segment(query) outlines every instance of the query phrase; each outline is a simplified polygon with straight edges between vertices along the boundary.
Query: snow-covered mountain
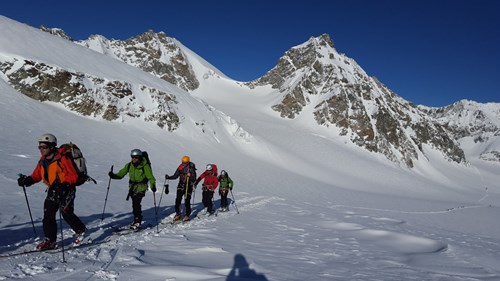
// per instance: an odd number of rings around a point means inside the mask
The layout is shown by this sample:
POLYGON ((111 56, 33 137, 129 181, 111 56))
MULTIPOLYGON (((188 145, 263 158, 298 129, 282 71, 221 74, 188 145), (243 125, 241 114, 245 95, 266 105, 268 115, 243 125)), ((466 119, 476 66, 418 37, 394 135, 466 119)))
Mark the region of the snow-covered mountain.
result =
MULTIPOLYGON (((438 109, 412 105, 364 74, 355 62, 336 52, 325 36, 317 37, 291 49, 269 73, 257 81, 243 82, 231 80, 179 42, 151 33, 143 43, 133 42, 135 58, 126 58, 119 50, 129 48, 118 41, 109 52, 98 52, 62 36, 63 32, 48 33, 0 16, 0 155, 0 185, 5 189, 0 201, 0 279, 34 280, 337 280, 499 280, 500 226, 496 223, 500 214, 499 163, 493 156, 498 149, 498 105, 462 101, 449 107, 438 109), (7 255, 31 248, 36 241, 26 203, 30 204, 37 236, 41 236, 45 185, 37 184, 26 189, 27 197, 17 185, 17 173, 30 174, 39 158, 37 136, 47 132, 55 133, 60 143, 72 141, 79 145, 87 159, 89 172, 98 182, 78 187, 75 211, 86 224, 94 244, 78 249, 66 249, 66 263, 61 263, 61 254, 39 253, 12 257, 7 255), (145 230, 126 236, 112 235, 112 229, 132 222, 131 203, 126 201, 127 180, 109 182, 107 174, 113 164, 116 171, 130 160, 129 151, 134 148, 148 150, 159 190, 165 181, 163 175, 174 173, 183 155, 189 155, 201 172, 207 163, 215 163, 235 180, 234 200, 229 212, 177 226, 158 224, 158 220, 172 216, 176 181, 170 181, 170 194, 147 192, 143 205, 145 230), (175 84, 166 81, 161 75, 144 71, 141 66, 157 63, 135 59, 152 53, 139 47, 147 45, 165 51, 159 41, 175 43, 171 50, 180 56, 199 86, 186 92, 178 82, 189 80, 174 70, 175 84), (335 75, 339 81, 327 82, 323 73, 335 75), (461 157, 455 158, 457 149, 463 150, 467 166, 461 157), (438 143, 433 134, 441 134, 444 139, 438 143), (449 144, 447 152, 440 144, 449 144)), ((203 209, 199 190, 192 201, 195 215, 203 209)), ((64 243, 68 243, 72 233, 63 222, 64 243)), ((215 194, 215 205, 219 206, 220 198, 215 194)))
POLYGON ((340 129, 340 134, 345 135, 354 143, 372 152, 381 153, 392 161, 405 163, 409 167, 414 167, 413 162, 425 156, 424 144, 442 152, 447 159, 459 163, 465 162, 464 154, 459 145, 442 126, 421 112, 417 108, 394 93, 375 78, 369 77, 355 61, 336 51, 332 41, 328 35, 323 35, 316 38, 311 38, 306 42, 287 51, 274 68, 261 78, 251 83, 252 86, 270 85, 279 91, 280 99, 273 107, 284 118, 295 118, 301 114, 312 115, 319 125, 336 127, 340 129))
POLYGON ((500 162, 500 108, 498 103, 491 103, 483 104, 472 101, 463 100, 442 108, 432 108, 420 106, 422 110, 437 120, 441 124, 451 131, 455 139, 465 142, 474 143, 474 150, 468 152, 475 157, 479 156, 482 160, 500 162))
MULTIPOLYGON (((357 145, 369 151, 382 154, 393 162, 402 163, 411 168, 418 159, 426 159, 426 149, 438 150, 447 160, 462 164, 466 162, 466 156, 459 142, 466 135, 456 133, 456 128, 450 128, 445 116, 438 117, 422 107, 418 107, 400 97, 375 78, 370 76, 352 59, 336 51, 330 37, 325 34, 318 37, 312 37, 306 42, 287 51, 274 68, 257 80, 245 83, 251 88, 272 86, 268 93, 276 99, 271 108, 280 113, 280 117, 294 119, 301 115, 314 119, 319 126, 334 127, 339 135, 344 136, 357 145)), ((164 32, 156 33, 150 31, 124 41, 110 40, 98 35, 77 43, 128 63, 178 86, 187 91, 213 92, 209 85, 199 90, 200 81, 207 79, 209 74, 227 78, 216 68, 197 56, 175 39, 167 37, 164 32), (198 64, 204 67, 194 67, 198 64)), ((495 150, 488 152, 488 159, 494 159, 499 152, 495 150)), ((490 106, 493 112, 499 108, 499 104, 490 106)), ((469 123, 463 123, 457 127, 467 127, 469 123)), ((488 129, 498 133, 498 127, 488 129)), ((60 30, 56 29, 52 34, 59 34, 60 30)), ((163 122, 172 123, 171 119, 163 122)), ((63 38, 69 37, 63 33, 63 38)))

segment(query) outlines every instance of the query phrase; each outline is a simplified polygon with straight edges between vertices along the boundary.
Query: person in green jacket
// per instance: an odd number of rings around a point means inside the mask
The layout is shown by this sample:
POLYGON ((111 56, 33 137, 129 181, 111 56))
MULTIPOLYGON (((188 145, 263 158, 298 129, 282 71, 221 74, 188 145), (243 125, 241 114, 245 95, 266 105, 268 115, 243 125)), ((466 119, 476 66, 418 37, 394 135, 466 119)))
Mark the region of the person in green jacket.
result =
POLYGON ((131 162, 127 163, 122 169, 115 174, 111 170, 108 175, 109 175, 111 179, 122 179, 128 172, 129 176, 129 190, 126 201, 128 201, 131 196, 132 200, 132 205, 134 220, 129 229, 136 230, 140 229, 142 218, 142 213, 141 202, 148 188, 148 181, 152 192, 156 192, 156 180, 154 176, 150 165, 145 157, 143 157, 143 152, 138 149, 133 149, 131 152, 131 162))
POLYGON ((228 207, 228 198, 227 200, 228 193, 233 187, 233 181, 225 170, 222 170, 220 175, 218 176, 219 186, 219 194, 221 197, 221 211, 224 212, 229 210, 228 207))

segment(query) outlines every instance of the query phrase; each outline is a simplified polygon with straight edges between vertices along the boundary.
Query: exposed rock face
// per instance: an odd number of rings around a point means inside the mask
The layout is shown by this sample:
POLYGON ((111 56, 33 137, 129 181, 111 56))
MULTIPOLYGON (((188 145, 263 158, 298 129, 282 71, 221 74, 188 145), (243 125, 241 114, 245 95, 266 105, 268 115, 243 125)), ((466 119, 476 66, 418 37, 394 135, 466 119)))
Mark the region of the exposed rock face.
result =
MULTIPOLYGON (((311 114, 318 125, 337 128, 340 134, 359 146, 375 153, 381 153, 391 161, 413 167, 415 161, 426 154, 426 147, 440 151, 446 159, 459 163, 466 163, 465 154, 459 143, 461 139, 471 137, 477 143, 484 143, 500 137, 500 105, 494 104, 488 106, 464 101, 442 108, 417 107, 394 93, 374 77, 369 77, 356 62, 335 50, 333 42, 327 34, 312 38, 306 42, 287 51, 274 68, 257 80, 245 84, 251 88, 270 85, 280 96, 280 101, 271 107, 284 118, 294 119, 300 115, 311 114)), ((2 62, 0 69, 8 78, 10 83, 21 92, 37 100, 61 102, 71 109, 84 115, 99 116, 107 120, 113 120, 125 115, 144 119, 172 131, 179 127, 179 118, 175 110, 175 96, 148 87, 134 87, 122 81, 111 81, 79 73, 72 73, 59 68, 25 60, 22 67, 14 66, 14 62, 2 62), (134 99, 137 94, 147 94, 154 100, 155 108, 134 107, 134 99)), ((157 33, 150 31, 123 41, 107 39, 96 34, 87 40, 76 43, 130 64, 165 80, 187 91, 199 88, 199 80, 208 77, 196 77, 188 58, 173 38, 167 37, 163 32, 157 33)), ((480 158, 489 161, 500 161, 500 152, 495 149, 488 149, 481 153, 480 158)), ((72 41, 62 30, 42 27, 44 31, 72 41)))
MULTIPOLYGON (((472 138, 473 142, 477 144, 487 144, 497 139, 500 139, 500 104, 496 103, 489 103, 483 104, 471 101, 463 100, 449 106, 438 108, 434 108, 422 106, 418 107, 425 113, 437 120, 437 122, 448 129, 452 134, 454 139, 460 140, 466 138, 472 138)), ((480 153, 480 158, 487 161, 493 161, 500 162, 500 151, 494 146, 484 145, 485 149, 480 153)))
POLYGON ((62 29, 56 28, 49 28, 45 26, 41 25, 43 26, 40 26, 40 30, 44 31, 51 34, 62 38, 71 41, 73 41, 73 39, 65 33, 62 29))
POLYGON ((8 82, 18 91, 36 100, 57 102, 63 104, 69 109, 85 116, 101 117, 106 120, 115 120, 124 116, 129 116, 139 118, 149 122, 155 122, 160 127, 172 131, 178 128, 180 121, 175 109, 176 100, 175 96, 143 85, 136 87, 124 81, 112 81, 80 73, 71 72, 54 66, 28 60, 21 61, 16 60, 0 62, 0 71, 8 78, 8 82), (137 95, 143 95, 152 100, 153 107, 147 108, 137 101, 137 95))
POLYGON ((126 63, 137 67, 177 86, 187 91, 193 90, 199 87, 199 83, 186 56, 176 44, 173 39, 168 37, 162 32, 156 33, 150 30, 140 35, 123 41, 117 40, 109 40, 102 36, 98 35, 92 36, 88 39, 77 43, 104 54, 109 55, 126 63))
POLYGON ((282 96, 281 102, 271 107, 284 118, 292 119, 303 113, 304 109, 312 107, 314 118, 319 125, 328 126, 332 125, 340 128, 341 135, 349 136, 352 142, 370 151, 384 154, 391 161, 404 163, 407 167, 413 167, 413 161, 419 158, 418 150, 424 153, 422 144, 427 144, 442 152, 449 160, 460 163, 465 162, 464 152, 445 125, 439 123, 411 104, 399 97, 376 79, 367 75, 353 60, 336 52, 332 41, 328 35, 321 35, 287 51, 275 67, 261 78, 247 84, 251 87, 269 85, 278 90, 282 96))

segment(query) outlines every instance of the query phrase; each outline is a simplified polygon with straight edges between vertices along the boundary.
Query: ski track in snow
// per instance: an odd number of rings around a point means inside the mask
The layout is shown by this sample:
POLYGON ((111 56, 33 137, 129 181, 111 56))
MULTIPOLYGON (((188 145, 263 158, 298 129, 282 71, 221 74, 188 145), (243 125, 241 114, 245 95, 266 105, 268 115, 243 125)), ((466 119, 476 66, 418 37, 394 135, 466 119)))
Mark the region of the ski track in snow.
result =
MULTIPOLYGON (((117 223, 123 223, 114 218, 90 222, 88 228, 93 244, 74 249, 67 247, 65 254, 67 263, 61 263, 62 253, 37 253, 6 258, 2 258, 2 262, 8 261, 13 269, 9 272, 0 273, 0 280, 10 279, 67 280, 84 276, 88 280, 127 280, 127 271, 139 272, 144 271, 163 280, 224 280, 231 270, 229 266, 222 266, 220 261, 228 263, 237 249, 217 247, 218 229, 227 227, 226 220, 232 220, 232 231, 252 231, 240 228, 236 218, 257 220, 266 227, 261 233, 255 233, 254 240, 246 239, 240 242, 267 258, 252 262, 252 268, 275 280, 401 280, 402 275, 407 280, 421 280, 424 275, 429 280, 495 280, 499 275, 496 266, 469 256, 462 251, 460 245, 475 248, 486 256, 495 257, 499 255, 493 250, 499 248, 498 241, 473 236, 454 234, 447 237, 440 237, 409 225, 406 221, 386 216, 374 215, 365 213, 392 213, 387 210, 379 210, 336 205, 332 204, 325 208, 306 204, 307 208, 279 197, 251 196, 242 192, 237 202, 241 217, 236 212, 233 203, 230 211, 200 218, 195 218, 188 222, 172 225, 167 223, 147 228, 139 232, 126 235, 111 234, 117 223), (171 265, 159 267, 154 265, 156 259, 167 259, 171 265), (340 265, 344 263, 355 263, 358 270, 354 272, 351 266, 331 268, 332 264, 340 265), (206 260, 213 260, 215 265, 208 270, 195 264, 207 264, 206 260), (278 256, 280 265, 279 272, 272 272, 278 256), (324 237, 325 230, 332 234, 324 237), (272 203, 275 208, 265 208, 272 203), (304 266, 312 269, 304 272, 304 266), (170 245, 159 250, 161 245, 170 245), (282 244, 276 248, 276 241, 282 244), (374 275, 381 279, 371 279, 374 275), (85 261, 82 267, 79 261, 85 261)), ((19 244, 17 251, 29 250, 33 243, 32 239, 19 244)), ((69 243, 72 231, 65 229, 65 243, 69 243)), ((162 220, 169 221, 174 217, 172 212, 162 220)), ((194 208, 193 216, 202 211, 194 208)), ((169 207, 160 214, 174 210, 169 207)), ((436 211, 421 212, 432 215, 436 211)), ((231 231, 225 229, 226 235, 231 235, 231 231)))
MULTIPOLYGON (((164 251, 172 255, 186 254, 193 255, 207 254, 209 256, 227 252, 222 249, 198 244, 189 249, 182 243, 189 239, 183 232, 190 231, 195 231, 206 228, 215 223, 220 219, 225 219, 238 214, 234 210, 230 212, 218 213, 209 217, 195 218, 188 222, 175 225, 165 224, 159 224, 159 232, 155 226, 149 227, 138 232, 125 235, 112 234, 116 220, 95 221, 87 224, 89 231, 89 236, 92 240, 91 244, 73 248, 67 244, 71 243, 72 231, 66 228, 63 232, 65 244, 65 257, 66 263, 62 263, 62 251, 47 253, 39 252, 0 258, 2 262, 8 261, 13 269, 9 272, 0 273, 0 280, 12 278, 21 280, 35 278, 39 280, 69 280, 74 275, 88 275, 88 280, 116 280, 124 278, 119 273, 122 267, 131 267, 135 264, 145 264, 141 259, 141 246, 147 247, 150 243, 154 244, 156 239, 169 240, 160 244, 177 245, 180 241, 182 246, 178 248, 174 246, 164 251), (92 265, 82 267, 77 264, 79 260, 91 261, 92 265), (121 268, 115 271, 114 268, 121 268)), ((173 276, 163 280, 204 280, 228 275, 232 267, 221 268, 218 272, 208 273, 201 269, 194 272, 190 269, 188 275, 185 268, 190 266, 187 264, 183 266, 174 266, 161 269, 150 269, 147 273, 155 272, 160 276, 169 275, 173 276)), ((276 198, 258 197, 244 197, 238 203, 242 205, 240 209, 245 212, 267 205, 276 198)), ((1 254, 16 253, 32 250, 39 241, 29 239, 15 244, 20 246, 15 249, 1 254)), ((173 213, 162 220, 169 221, 173 218, 173 213)), ((194 210, 194 214, 200 211, 194 210)))

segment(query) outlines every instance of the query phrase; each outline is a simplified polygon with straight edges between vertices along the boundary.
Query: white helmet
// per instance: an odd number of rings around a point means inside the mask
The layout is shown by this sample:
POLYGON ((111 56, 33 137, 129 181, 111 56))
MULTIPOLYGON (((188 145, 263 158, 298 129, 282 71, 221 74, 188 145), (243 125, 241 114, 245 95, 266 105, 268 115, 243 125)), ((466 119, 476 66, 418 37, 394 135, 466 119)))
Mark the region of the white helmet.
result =
POLYGON ((133 149, 131 152, 131 157, 137 156, 142 157, 142 151, 138 149, 133 149))
POLYGON ((38 142, 49 143, 53 145, 53 146, 57 146, 57 139, 53 134, 47 133, 42 135, 41 135, 38 140, 38 142))
POLYGON ((211 171, 212 171, 212 166, 213 165, 209 164, 206 166, 206 170, 211 171))

